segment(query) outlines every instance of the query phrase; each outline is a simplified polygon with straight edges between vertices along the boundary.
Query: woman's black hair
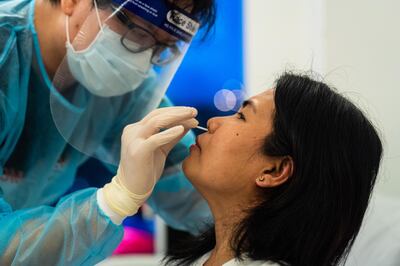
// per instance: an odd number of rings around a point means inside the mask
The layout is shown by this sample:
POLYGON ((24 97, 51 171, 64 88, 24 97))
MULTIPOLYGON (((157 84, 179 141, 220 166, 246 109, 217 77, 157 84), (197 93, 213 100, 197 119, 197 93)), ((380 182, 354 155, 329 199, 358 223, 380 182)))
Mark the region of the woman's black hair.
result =
MULTIPOLYGON (((262 153, 269 156, 290 156, 294 163, 294 172, 287 182, 276 188, 264 189, 264 197, 261 203, 248 211, 247 217, 238 224, 230 245, 237 258, 243 258, 244 255, 254 260, 262 260, 274 262, 283 265, 314 266, 337 265, 345 261, 362 223, 377 176, 383 150, 381 141, 375 128, 362 112, 355 105, 323 83, 312 80, 309 76, 285 73, 276 81, 275 98, 275 109, 272 133, 265 138, 262 153)), ((214 226, 202 235, 186 241, 183 245, 170 253, 165 259, 167 264, 188 265, 215 247, 214 226)))
MULTIPOLYGON (((192 0, 190 6, 192 10, 191 12, 201 24, 201 28, 204 28, 203 35, 203 40, 211 30, 215 23, 216 19, 216 11, 215 0, 192 0)), ((98 5, 102 6, 111 4, 112 0, 96 0, 98 5)), ((168 5, 176 3, 183 0, 164 0, 168 5)), ((48 0, 51 4, 58 5, 60 2, 60 0, 48 0)))

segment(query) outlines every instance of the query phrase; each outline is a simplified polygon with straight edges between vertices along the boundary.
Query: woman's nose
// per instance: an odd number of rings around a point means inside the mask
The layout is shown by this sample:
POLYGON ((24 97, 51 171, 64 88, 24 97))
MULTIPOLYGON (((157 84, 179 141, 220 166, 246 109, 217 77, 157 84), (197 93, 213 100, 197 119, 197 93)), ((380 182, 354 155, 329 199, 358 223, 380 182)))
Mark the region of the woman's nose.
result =
POLYGON ((210 119, 209 119, 207 123, 207 127, 209 131, 209 133, 214 133, 216 130, 220 125, 222 121, 222 117, 215 117, 210 119))

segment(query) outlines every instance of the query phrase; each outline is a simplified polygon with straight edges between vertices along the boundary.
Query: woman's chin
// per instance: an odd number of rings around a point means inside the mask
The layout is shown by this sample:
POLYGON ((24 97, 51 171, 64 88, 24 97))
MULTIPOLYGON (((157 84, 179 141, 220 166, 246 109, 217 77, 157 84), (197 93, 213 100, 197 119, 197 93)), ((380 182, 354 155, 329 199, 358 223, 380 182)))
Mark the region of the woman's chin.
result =
POLYGON ((191 180, 195 179, 195 175, 197 171, 195 169, 196 165, 193 160, 192 155, 190 155, 183 161, 182 168, 183 172, 188 179, 191 180))
POLYGON ((186 177, 187 176, 190 174, 190 168, 191 154, 187 157, 186 157, 182 164, 182 169, 186 177))

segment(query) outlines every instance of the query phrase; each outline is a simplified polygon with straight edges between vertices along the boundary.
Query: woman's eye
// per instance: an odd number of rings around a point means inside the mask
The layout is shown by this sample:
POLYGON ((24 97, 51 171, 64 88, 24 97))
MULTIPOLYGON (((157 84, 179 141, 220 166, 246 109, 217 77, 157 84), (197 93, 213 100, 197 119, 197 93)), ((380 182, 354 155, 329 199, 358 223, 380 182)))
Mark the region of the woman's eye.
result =
POLYGON ((244 120, 245 121, 246 120, 244 114, 241 112, 237 112, 238 118, 244 120))

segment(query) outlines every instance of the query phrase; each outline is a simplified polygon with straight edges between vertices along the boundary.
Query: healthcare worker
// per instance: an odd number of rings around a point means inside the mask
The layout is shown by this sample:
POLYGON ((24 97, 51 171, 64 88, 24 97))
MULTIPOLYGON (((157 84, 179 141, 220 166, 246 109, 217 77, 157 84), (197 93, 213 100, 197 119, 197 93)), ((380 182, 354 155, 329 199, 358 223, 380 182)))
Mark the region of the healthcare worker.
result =
POLYGON ((166 107, 172 104, 163 95, 199 27, 213 20, 213 0, 29 0, 1 0, 0 5, 0 265, 92 265, 110 255, 122 238, 123 230, 121 224, 124 218, 134 214, 145 201, 172 226, 194 232, 210 213, 203 200, 187 182, 180 169, 180 164, 186 155, 188 144, 194 140, 188 130, 197 125, 195 109, 186 107, 166 107), (101 189, 85 189, 66 196, 59 200, 73 184, 77 168, 91 156, 96 157, 117 174, 101 189), (56 207, 48 207, 56 202, 56 207))

